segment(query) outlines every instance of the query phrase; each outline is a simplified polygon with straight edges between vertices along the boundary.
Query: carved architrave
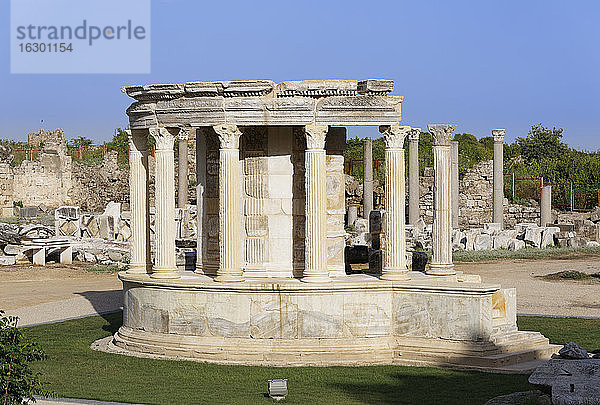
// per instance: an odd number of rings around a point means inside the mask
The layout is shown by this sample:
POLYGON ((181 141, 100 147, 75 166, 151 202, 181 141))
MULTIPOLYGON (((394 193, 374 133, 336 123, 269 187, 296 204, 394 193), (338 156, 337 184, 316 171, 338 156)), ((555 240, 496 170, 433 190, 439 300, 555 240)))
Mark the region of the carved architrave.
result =
POLYGON ((155 139, 156 143, 156 150, 173 150, 175 137, 165 128, 159 128, 155 127, 149 129, 150 135, 155 139))
POLYGON ((313 123, 308 124, 304 127, 306 136, 307 146, 307 150, 317 150, 324 149, 326 136, 329 128, 328 125, 320 125, 313 123))
POLYGON ((221 124, 221 125, 212 126, 219 138, 220 144, 220 149, 239 149, 239 139, 242 133, 236 125, 221 124))
POLYGON ((495 143, 504 143, 505 129, 492 129, 492 134, 494 142, 495 143))
POLYGON ((380 126, 379 131, 383 134, 385 143, 387 149, 403 149, 404 141, 407 135, 411 132, 412 128, 409 126, 402 126, 398 124, 394 124, 387 126, 380 126))
POLYGON ((456 125, 442 124, 432 124, 427 126, 429 131, 433 136, 433 144, 437 146, 450 146, 450 143, 452 136, 453 131, 456 129, 456 125))
POLYGON ((408 135, 409 142, 410 141, 418 141, 420 137, 421 129, 422 128, 412 128, 408 135))

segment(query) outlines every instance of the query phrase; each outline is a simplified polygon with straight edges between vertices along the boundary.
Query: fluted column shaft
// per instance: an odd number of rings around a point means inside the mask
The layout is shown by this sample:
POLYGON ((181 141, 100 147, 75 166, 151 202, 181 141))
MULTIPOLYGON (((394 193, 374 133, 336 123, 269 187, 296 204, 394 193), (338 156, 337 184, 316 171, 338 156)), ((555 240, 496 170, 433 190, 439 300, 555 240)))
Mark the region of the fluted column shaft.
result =
POLYGON ((232 282, 242 281, 241 252, 241 225, 240 221, 241 213, 241 198, 240 193, 241 181, 239 151, 239 139, 241 132, 236 125, 219 125, 213 127, 220 140, 219 159, 219 244, 220 258, 216 281, 232 282))
POLYGON ((412 128, 405 126, 393 125, 380 127, 380 131, 383 133, 386 146, 385 153, 385 236, 383 264, 381 279, 388 280, 410 280, 406 260, 405 212, 405 167, 403 143, 406 136, 412 128))
POLYGON ((179 142, 178 147, 178 208, 185 208, 185 206, 188 202, 188 129, 182 129, 178 137, 179 142))
POLYGON ((363 140, 363 217, 369 222, 370 212, 374 209, 373 196, 373 168, 372 145, 372 140, 368 138, 363 140))
POLYGON ((151 272, 149 225, 148 177, 147 130, 127 130, 129 137, 129 159, 130 171, 129 175, 130 193, 131 229, 131 259, 127 273, 147 273, 151 272))
POLYGON ((504 198, 503 167, 503 147, 505 131, 504 129, 492 129, 493 142, 493 222, 500 223, 502 228, 504 227, 503 222, 503 215, 504 211, 503 202, 504 198))
POLYGON ((451 141, 451 183, 452 205, 451 209, 452 223, 452 228, 459 228, 459 153, 458 148, 459 144, 458 141, 451 141))
POLYGON ((409 141, 409 149, 408 153, 409 157, 409 182, 408 186, 409 200, 408 206, 409 212, 409 224, 415 225, 419 219, 420 215, 419 200, 420 193, 419 174, 419 144, 420 128, 413 128, 409 133, 408 137, 409 141))
POLYGON ((206 231, 204 227, 206 217, 205 200, 204 195, 206 183, 206 126, 196 130, 196 182, 197 180, 196 191, 197 221, 197 231, 196 264, 196 268, 195 272, 199 274, 204 274, 204 265, 206 250, 205 245, 204 234, 206 231))
POLYGON ((327 219, 326 215, 327 205, 326 182, 326 165, 325 138, 329 127, 325 125, 310 124, 305 126, 305 131, 307 142, 307 148, 305 152, 305 179, 306 199, 305 266, 302 280, 306 282, 325 282, 330 281, 327 268, 327 252, 326 248, 327 238, 327 219))
POLYGON ((451 208, 452 204, 451 191, 451 164, 450 141, 456 125, 429 125, 428 127, 433 136, 434 172, 435 176, 434 181, 434 213, 432 239, 433 250, 432 255, 432 260, 427 273, 434 275, 449 275, 456 274, 452 262, 452 251, 451 234, 452 230, 451 221, 451 208))
POLYGON ((151 277, 163 279, 170 278, 180 278, 176 265, 175 239, 176 235, 175 210, 174 151, 174 135, 165 128, 153 128, 149 131, 156 141, 155 158, 155 240, 156 244, 155 261, 151 277))

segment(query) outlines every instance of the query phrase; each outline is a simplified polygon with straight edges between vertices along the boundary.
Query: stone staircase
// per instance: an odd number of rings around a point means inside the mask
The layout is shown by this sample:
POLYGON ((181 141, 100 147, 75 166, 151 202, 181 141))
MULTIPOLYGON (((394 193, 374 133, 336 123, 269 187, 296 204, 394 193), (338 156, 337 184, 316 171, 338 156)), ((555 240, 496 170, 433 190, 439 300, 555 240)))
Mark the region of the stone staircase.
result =
POLYGON ((560 346, 550 344, 547 338, 538 332, 520 331, 515 331, 494 334, 487 343, 483 341, 467 343, 463 341, 453 341, 441 339, 411 338, 398 338, 394 360, 394 364, 407 365, 438 366, 454 368, 506 373, 528 373, 547 360, 559 350, 560 346))

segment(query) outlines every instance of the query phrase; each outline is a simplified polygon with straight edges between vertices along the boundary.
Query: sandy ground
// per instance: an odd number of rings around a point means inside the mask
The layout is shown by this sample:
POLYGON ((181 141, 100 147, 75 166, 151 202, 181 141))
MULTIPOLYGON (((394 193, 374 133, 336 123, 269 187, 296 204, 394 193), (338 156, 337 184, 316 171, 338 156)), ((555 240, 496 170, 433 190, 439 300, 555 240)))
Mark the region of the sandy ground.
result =
POLYGON ((117 310, 122 306, 122 285, 115 274, 90 271, 84 270, 91 265, 79 264, 70 265, 50 264, 44 267, 28 265, 20 265, 0 268, 0 309, 5 311, 9 315, 20 316, 19 325, 23 326, 78 317, 117 310))
POLYGON ((469 274, 479 274, 484 282, 500 284, 504 287, 515 287, 517 291, 517 310, 519 314, 530 314, 591 317, 600 318, 600 280, 571 281, 573 280, 549 281, 535 277, 563 271, 571 270, 589 273, 600 273, 600 257, 587 256, 579 258, 563 259, 559 258, 530 260, 508 260, 473 263, 456 263, 456 270, 469 274))
MULTIPOLYGON (((115 274, 84 270, 91 265, 79 264, 69 265, 51 264, 45 267, 26 265, 0 268, 0 309, 5 310, 7 314, 19 316, 22 326, 56 321, 118 310, 122 305, 121 283, 115 274)), ((600 273, 600 257, 585 256, 580 258, 562 259, 558 258, 531 260, 508 260, 473 263, 457 263, 456 269, 465 273, 481 275, 483 282, 517 288, 517 309, 520 314, 533 314, 567 316, 595 317, 600 318, 600 281, 545 281, 537 276, 568 270, 574 270, 590 273, 600 273)))

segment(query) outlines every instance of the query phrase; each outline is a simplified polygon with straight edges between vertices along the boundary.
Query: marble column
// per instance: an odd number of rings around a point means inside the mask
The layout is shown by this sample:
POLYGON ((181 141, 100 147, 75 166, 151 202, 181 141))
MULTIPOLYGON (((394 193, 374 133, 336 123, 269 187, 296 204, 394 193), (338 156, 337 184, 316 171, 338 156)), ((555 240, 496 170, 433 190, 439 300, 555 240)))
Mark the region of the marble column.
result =
POLYGON ((451 161, 450 144, 453 132, 457 125, 434 124, 428 126, 429 131, 433 136, 434 174, 434 211, 432 240, 433 252, 431 264, 426 272, 432 275, 449 275, 456 274, 452 260, 452 246, 451 235, 452 231, 451 222, 451 202, 452 198, 451 191, 451 161))
POLYGON ((459 228, 459 162, 458 141, 451 141, 451 180, 452 208, 451 206, 452 214, 452 228, 459 228))
POLYGON ((397 281, 410 280, 406 260, 405 210, 405 159, 403 146, 405 137, 410 133, 411 127, 394 124, 390 126, 380 126, 380 130, 383 134, 385 142, 385 236, 383 263, 381 279, 397 281))
POLYGON ((503 220, 504 209, 503 206, 504 197, 503 168, 503 146, 505 131, 505 129, 492 129, 493 141, 493 223, 499 223, 502 229, 504 227, 503 220))
POLYGON ((175 209, 174 152, 174 142, 175 136, 165 128, 151 128, 150 133, 155 140, 155 244, 156 248, 155 255, 155 263, 151 274, 151 278, 168 279, 180 277, 176 266, 175 240, 176 236, 175 209))
POLYGON ((178 201, 178 208, 184 208, 188 202, 188 143, 189 129, 182 129, 178 136, 178 201))
POLYGON ((216 281, 233 282, 243 281, 241 262, 242 253, 241 240, 241 197, 240 193, 241 185, 241 179, 239 153, 239 139, 242 134, 236 125, 221 124, 213 127, 219 138, 220 143, 219 156, 219 246, 220 256, 219 267, 217 271, 216 281))
POLYGON ((372 140, 368 138, 363 140, 363 218, 367 219, 368 224, 370 213, 373 209, 373 168, 372 145, 372 140))
POLYGON ((197 227, 196 268, 195 273, 200 274, 205 274, 204 264, 206 252, 205 233, 206 231, 204 225, 206 222, 205 195, 206 181, 206 131, 207 127, 196 129, 196 196, 197 218, 197 227))
POLYGON ((306 198, 305 213, 306 217, 305 244, 305 266, 302 281, 309 282, 325 282, 330 281, 327 265, 327 219, 326 168, 325 138, 328 131, 328 125, 307 124, 305 128, 307 147, 305 154, 305 180, 306 198))
POLYGON ((408 153, 409 165, 408 170, 409 174, 408 191, 409 197, 408 195, 409 224, 415 225, 419 219, 420 215, 419 201, 420 195, 419 172, 419 140, 421 129, 419 128, 412 128, 408 135, 409 147, 408 153))
POLYGON ((540 212, 541 216, 540 221, 540 226, 545 227, 552 222, 551 210, 552 192, 552 186, 543 186, 541 189, 540 212))
POLYGON ((131 258, 129 267, 126 273, 151 273, 151 268, 149 226, 148 174, 147 130, 127 130, 129 137, 129 163, 130 169, 129 178, 130 188, 131 238, 131 258))

